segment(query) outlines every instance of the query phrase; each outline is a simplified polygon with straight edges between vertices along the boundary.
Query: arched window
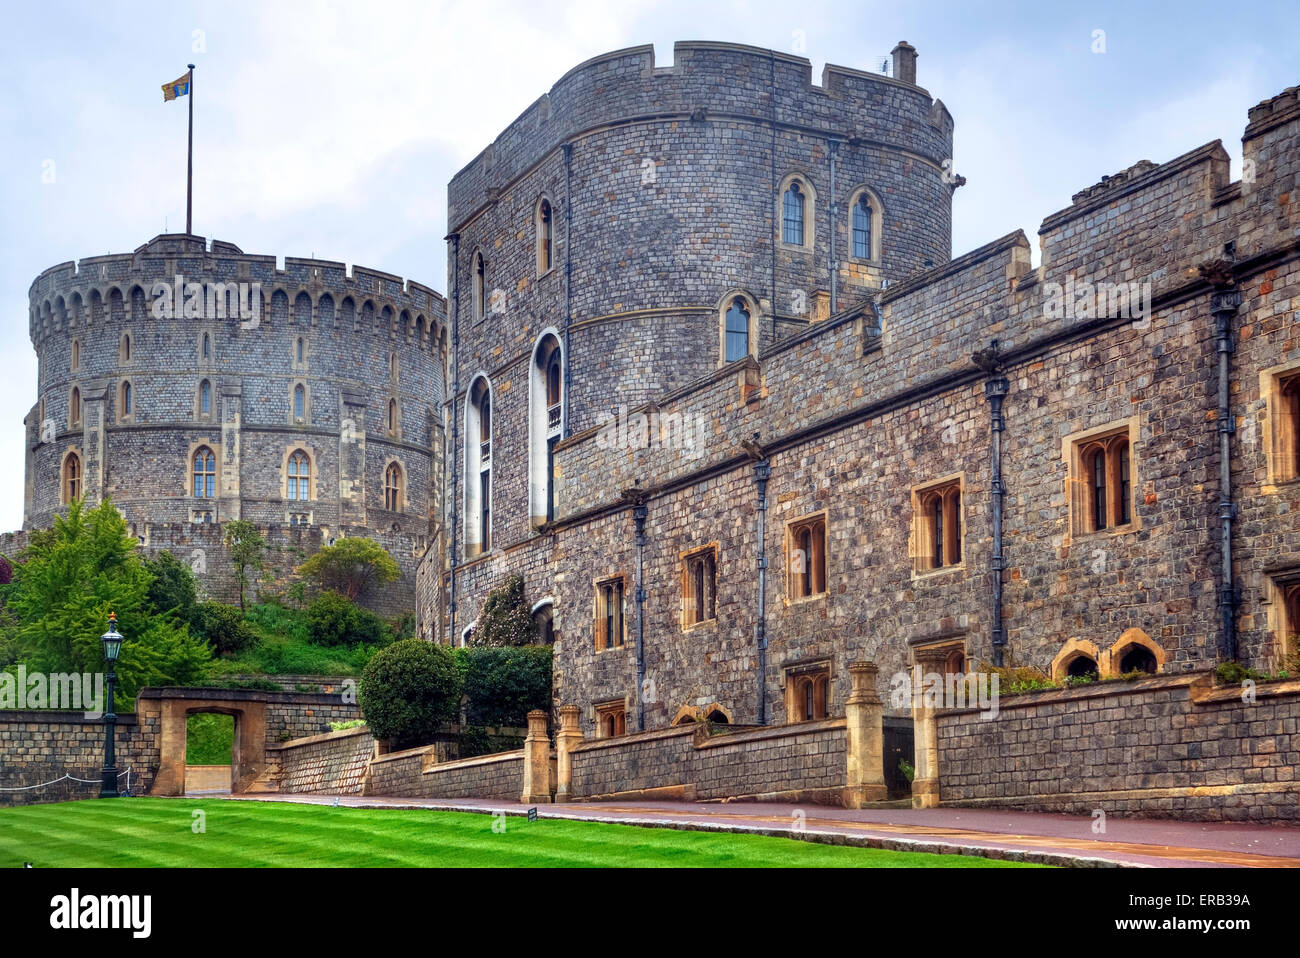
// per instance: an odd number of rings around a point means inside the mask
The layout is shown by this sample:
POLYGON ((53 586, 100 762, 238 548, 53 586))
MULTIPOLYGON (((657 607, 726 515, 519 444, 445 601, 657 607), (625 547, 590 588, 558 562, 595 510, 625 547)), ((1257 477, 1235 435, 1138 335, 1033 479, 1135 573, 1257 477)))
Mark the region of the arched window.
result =
POLYGON ((554 645, 556 638, 554 623, 553 606, 548 602, 535 610, 533 614, 533 620, 535 632, 535 644, 550 646, 554 645))
POLYGON ((397 463, 390 463, 385 472, 385 508, 390 511, 401 511, 403 499, 403 476, 401 468, 397 463))
POLYGON ((783 196, 783 240, 785 244, 800 246, 805 245, 805 209, 806 197, 800 181, 796 180, 789 184, 783 196))
POLYGON ((121 341, 121 348, 120 353, 122 362, 130 362, 132 359, 132 341, 130 333, 123 333, 121 341))
POLYGON ((215 457, 211 449, 206 446, 201 446, 195 450, 193 460, 192 482, 193 496, 197 498, 214 498, 216 473, 215 466, 215 457))
POLYGON ((120 412, 121 416, 126 417, 132 415, 132 384, 128 381, 124 381, 121 386, 120 395, 120 412))
POLYGON ((528 466, 529 470, 528 499, 530 525, 534 530, 557 516, 558 488, 555 478, 554 449, 561 437, 564 419, 563 409, 562 352, 557 336, 549 332, 541 337, 535 347, 529 378, 528 466))
POLYGON ((395 399, 390 399, 388 403, 388 423, 387 427, 389 432, 393 434, 397 432, 398 417, 397 412, 397 403, 395 399))
POLYGON ((1095 660, 1086 655, 1079 655, 1070 661, 1066 670, 1068 676, 1072 678, 1082 678, 1089 677, 1094 679, 1098 678, 1098 668, 1095 660))
POLYGON ((301 420, 305 418, 305 397, 306 393, 304 385, 296 384, 293 390, 293 415, 296 420, 301 420))
POLYGON ((872 258, 872 210, 868 196, 864 193, 859 196, 852 209, 852 254, 855 258, 868 259, 872 258))
POLYGON ((296 341, 296 363, 301 366, 305 361, 305 340, 300 336, 296 341))
POLYGON ((63 466, 62 487, 62 504, 67 504, 80 497, 82 477, 80 459, 76 453, 71 453, 66 456, 63 466))
POLYGON ((1158 663, 1154 654, 1148 649, 1142 645, 1134 644, 1123 650, 1119 660, 1119 671, 1121 675, 1139 672, 1154 674, 1158 671, 1158 663))
POLYGON ((201 380, 199 391, 199 413, 201 417, 207 417, 211 415, 212 411, 212 392, 210 380, 201 380))
POLYGON ((308 501, 310 497, 310 476, 311 468, 309 458, 304 450, 295 450, 288 459, 287 498, 291 501, 308 501))
POLYGON ((536 233, 536 246, 537 272, 539 276, 549 271, 552 267, 552 251, 553 223, 552 208, 549 200, 543 196, 537 205, 535 229, 536 233))
POLYGON ((961 484, 959 478, 917 492, 919 511, 916 540, 921 546, 914 569, 919 572, 957 565, 962 562, 961 509, 961 484))
POLYGON ((725 315, 725 362, 732 362, 750 355, 750 323, 751 315, 743 298, 738 296, 731 301, 725 315))
POLYGON ((789 522, 787 529, 787 596, 791 599, 801 599, 826 593, 826 518, 825 513, 789 522))
POLYGON ((1080 451, 1079 458, 1083 491, 1084 520, 1081 531, 1088 532, 1128 526, 1133 522, 1132 487, 1132 460, 1128 429, 1124 430, 1101 439, 1087 442, 1080 451))
POLYGON ((79 369, 80 361, 80 344, 78 339, 73 339, 71 347, 70 369, 74 372, 79 369))
POLYGON ((79 388, 74 386, 70 393, 69 416, 69 422, 71 427, 76 427, 80 425, 82 420, 82 403, 81 394, 79 388))
POLYGON ((1088 473, 1091 481, 1092 499, 1093 528, 1098 530, 1106 528, 1108 516, 1108 502, 1106 476, 1107 467, 1105 451, 1103 447, 1098 446, 1090 453, 1088 473))
POLYGON ((480 251, 475 251, 472 260, 472 309, 475 320, 481 320, 485 315, 486 292, 486 270, 484 258, 480 251))
POLYGON ((201 349, 201 355, 202 359, 207 360, 211 358, 211 336, 207 333, 202 334, 201 349))
POLYGON ((490 520, 492 447, 491 438, 491 401, 490 388, 486 379, 480 376, 472 383, 466 404, 465 465, 464 514, 465 518, 464 551, 467 558, 489 550, 491 542, 491 525, 490 520))

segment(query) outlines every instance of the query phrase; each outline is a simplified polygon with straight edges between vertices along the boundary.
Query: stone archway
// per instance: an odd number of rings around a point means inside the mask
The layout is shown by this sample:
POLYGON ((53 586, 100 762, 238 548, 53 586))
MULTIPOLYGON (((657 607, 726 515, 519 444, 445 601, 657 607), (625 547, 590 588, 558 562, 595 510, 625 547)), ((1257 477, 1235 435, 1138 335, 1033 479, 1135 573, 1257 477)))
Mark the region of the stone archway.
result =
POLYGON ((176 690, 177 695, 167 695, 165 689, 159 705, 160 746, 161 751, 159 768, 151 790, 154 795, 176 796, 185 795, 187 730, 188 718, 191 714, 212 713, 231 715, 234 721, 234 740, 232 749, 231 794, 243 792, 262 774, 266 763, 266 707, 263 701, 185 696, 184 692, 196 692, 200 690, 176 690))

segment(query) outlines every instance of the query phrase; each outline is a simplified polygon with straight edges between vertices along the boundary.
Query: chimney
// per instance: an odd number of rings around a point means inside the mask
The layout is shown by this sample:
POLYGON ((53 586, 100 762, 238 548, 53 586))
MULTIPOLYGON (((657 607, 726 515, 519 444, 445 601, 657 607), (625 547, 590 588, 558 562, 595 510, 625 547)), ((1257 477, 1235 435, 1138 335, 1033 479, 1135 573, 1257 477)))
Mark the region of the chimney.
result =
POLYGON ((914 85, 916 84, 916 64, 917 54, 916 49, 905 40, 899 42, 892 51, 893 63, 893 78, 914 85))

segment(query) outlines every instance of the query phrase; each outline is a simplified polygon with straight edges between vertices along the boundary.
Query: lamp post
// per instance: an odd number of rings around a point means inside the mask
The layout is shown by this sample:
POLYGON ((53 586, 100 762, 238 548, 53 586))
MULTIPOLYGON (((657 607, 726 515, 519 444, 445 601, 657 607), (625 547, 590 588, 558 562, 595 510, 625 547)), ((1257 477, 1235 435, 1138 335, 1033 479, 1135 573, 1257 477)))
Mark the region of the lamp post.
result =
POLYGON ((107 698, 104 717, 105 725, 105 755, 100 794, 100 798, 119 797, 117 782, 118 775, 115 758, 115 735, 116 715, 114 709, 115 683, 116 678, 115 665, 119 655, 123 638, 117 631, 115 613, 109 613, 109 630, 101 637, 107 669, 107 698))

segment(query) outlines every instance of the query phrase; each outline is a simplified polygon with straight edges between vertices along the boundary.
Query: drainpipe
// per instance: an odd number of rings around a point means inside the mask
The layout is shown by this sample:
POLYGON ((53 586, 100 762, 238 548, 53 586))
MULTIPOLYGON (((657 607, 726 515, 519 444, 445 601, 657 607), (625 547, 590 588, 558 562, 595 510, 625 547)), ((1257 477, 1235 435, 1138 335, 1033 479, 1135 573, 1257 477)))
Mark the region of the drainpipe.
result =
POLYGON ((459 305, 459 233, 451 233, 448 237, 451 243, 453 264, 451 280, 453 380, 451 402, 451 428, 452 432, 451 449, 453 462, 449 464, 452 484, 451 512, 449 607, 449 646, 454 647, 456 638, 456 597, 457 545, 459 508, 457 459, 458 459, 459 418, 457 414, 457 398, 460 390, 459 335, 458 329, 459 305))
POLYGON ((828 138, 830 201, 828 205, 829 213, 829 241, 828 260, 830 276, 830 302, 829 309, 832 316, 837 313, 837 292, 838 264, 836 257, 837 245, 835 241, 835 232, 839 217, 839 210, 836 189, 836 158, 841 142, 838 138, 828 138))
POLYGON ((562 359, 564 384, 562 410, 563 421, 561 435, 567 438, 571 435, 569 411, 571 404, 570 330, 572 323, 571 288, 571 236, 572 214, 571 185, 571 167, 573 143, 567 142, 562 145, 565 169, 565 241, 564 286, 565 312, 564 345, 562 359))
POLYGON ((1222 564, 1219 591, 1221 623, 1221 652, 1227 661, 1236 660, 1239 652, 1235 627, 1236 592, 1233 574, 1232 543, 1232 524, 1236 510, 1232 500, 1230 442, 1235 429, 1229 398, 1230 357, 1234 349, 1231 324, 1241 302, 1241 295, 1225 264, 1223 272, 1215 277, 1216 287, 1211 296, 1211 313, 1215 322, 1218 376, 1219 491, 1219 510, 1222 564))
POLYGON ((994 665, 1002 668, 1006 641, 1006 632, 1003 619, 1003 571, 1005 566, 1003 548, 1003 517, 1005 490, 1002 471, 1002 434, 1005 428, 1003 413, 1003 401, 1009 390, 1009 380, 1002 375, 986 380, 985 393, 990 405, 991 421, 991 483, 993 514, 993 549, 991 562, 992 598, 991 629, 994 665))
POLYGON ((771 272, 770 305, 772 315, 771 344, 777 341, 776 253, 777 239, 782 228, 780 213, 781 198, 777 194, 777 180, 775 164, 777 136, 776 123, 775 52, 769 51, 770 74, 769 85, 771 136, 770 153, 770 180, 771 200, 769 206, 773 213, 773 229, 770 234, 769 239, 771 245, 770 268, 771 272))
POLYGON ((646 544, 645 525, 648 510, 644 500, 634 505, 633 516, 635 522, 637 555, 636 588, 635 597, 637 604, 637 628, 636 651, 638 719, 638 731, 645 731, 645 662, 644 633, 646 592, 644 588, 644 548, 646 544))
POLYGON ((770 477, 770 462, 764 457, 753 462, 754 479, 758 494, 757 505, 758 509, 757 524, 758 547, 757 552, 758 608, 756 628, 756 643, 759 663, 758 676, 758 695, 757 712, 759 725, 767 725, 766 690, 767 640, 765 614, 766 578, 767 560, 765 550, 765 538, 767 499, 767 484, 770 477))

